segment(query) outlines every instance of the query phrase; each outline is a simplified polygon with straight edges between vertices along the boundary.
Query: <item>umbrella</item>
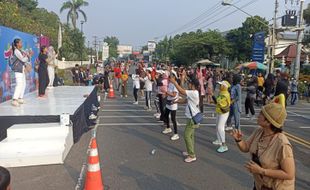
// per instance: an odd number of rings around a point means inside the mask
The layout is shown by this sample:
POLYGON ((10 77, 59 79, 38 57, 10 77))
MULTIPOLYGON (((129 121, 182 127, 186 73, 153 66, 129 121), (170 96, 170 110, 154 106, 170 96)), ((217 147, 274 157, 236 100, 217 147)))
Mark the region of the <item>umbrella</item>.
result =
POLYGON ((239 69, 243 68, 247 68, 251 70, 256 69, 263 70, 267 70, 267 66, 261 63, 257 62, 250 62, 242 64, 236 67, 239 69))

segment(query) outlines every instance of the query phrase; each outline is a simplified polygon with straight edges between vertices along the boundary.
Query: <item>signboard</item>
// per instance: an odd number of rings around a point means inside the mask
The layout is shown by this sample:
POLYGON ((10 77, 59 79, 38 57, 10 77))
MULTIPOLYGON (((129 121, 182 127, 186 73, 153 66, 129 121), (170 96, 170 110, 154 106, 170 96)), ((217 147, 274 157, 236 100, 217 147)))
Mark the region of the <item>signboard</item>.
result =
POLYGON ((109 57, 109 48, 108 43, 104 43, 103 45, 102 54, 102 61, 106 61, 109 57))
POLYGON ((254 40, 252 52, 252 61, 256 61, 262 63, 264 63, 265 57, 265 34, 264 32, 260 32, 255 34, 254 35, 254 40))
POLYGON ((154 41, 148 41, 147 47, 148 45, 148 51, 150 52, 154 52, 156 48, 156 42, 154 41))
MULTIPOLYGON (((38 56, 39 50, 39 42, 37 36, 32 35, 15 30, 6 27, 0 26, 0 103, 11 99, 14 92, 15 87, 16 83, 14 74, 8 65, 8 58, 12 55, 11 44, 14 39, 18 38, 22 40, 23 44, 23 51, 33 51, 34 54, 31 58, 32 67, 34 68, 34 64, 35 60, 38 56)), ((25 94, 36 90, 36 80, 37 78, 33 69, 31 72, 26 74, 26 89, 25 94)))
POLYGON ((128 55, 132 54, 133 50, 133 47, 129 45, 118 45, 117 47, 117 51, 119 55, 128 55))

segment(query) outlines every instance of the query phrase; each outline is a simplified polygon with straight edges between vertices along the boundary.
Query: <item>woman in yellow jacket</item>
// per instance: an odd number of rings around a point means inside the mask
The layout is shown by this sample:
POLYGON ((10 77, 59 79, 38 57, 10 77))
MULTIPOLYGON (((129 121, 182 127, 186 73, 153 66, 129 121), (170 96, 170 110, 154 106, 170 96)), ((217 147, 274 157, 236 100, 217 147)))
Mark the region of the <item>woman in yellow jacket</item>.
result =
POLYGON ((225 125, 227 121, 229 114, 231 101, 230 94, 228 90, 230 86, 229 82, 225 81, 218 82, 219 85, 220 83, 220 91, 219 95, 213 100, 216 102, 216 109, 217 117, 216 126, 217 138, 218 139, 213 142, 214 145, 220 145, 216 152, 223 153, 229 150, 225 142, 225 125))

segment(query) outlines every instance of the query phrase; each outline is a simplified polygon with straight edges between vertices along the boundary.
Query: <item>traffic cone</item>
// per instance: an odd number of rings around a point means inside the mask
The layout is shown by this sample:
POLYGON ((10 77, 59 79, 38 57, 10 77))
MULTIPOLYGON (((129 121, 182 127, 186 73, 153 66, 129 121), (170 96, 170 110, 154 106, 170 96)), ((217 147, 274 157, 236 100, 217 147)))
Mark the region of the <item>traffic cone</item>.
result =
POLYGON ((109 94, 108 93, 108 98, 115 98, 115 95, 113 85, 111 81, 110 85, 109 94))
POLYGON ((88 168, 86 176, 85 186, 84 189, 87 190, 104 190, 104 188, 102 180, 101 172, 100 168, 98 152, 96 140, 97 139, 93 138, 91 144, 90 150, 89 151, 88 164, 88 168))

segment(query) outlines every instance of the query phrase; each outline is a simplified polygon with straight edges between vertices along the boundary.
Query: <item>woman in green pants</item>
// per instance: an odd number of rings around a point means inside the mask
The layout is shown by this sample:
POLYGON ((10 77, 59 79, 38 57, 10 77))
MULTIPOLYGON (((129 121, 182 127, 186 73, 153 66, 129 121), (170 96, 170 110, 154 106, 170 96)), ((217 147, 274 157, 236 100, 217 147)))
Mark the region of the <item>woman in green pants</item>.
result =
POLYGON ((199 82, 196 78, 192 77, 189 77, 188 84, 189 90, 184 89, 176 82, 174 78, 170 78, 170 82, 173 83, 178 90, 180 94, 184 95, 187 97, 184 99, 180 99, 175 102, 180 103, 187 103, 185 114, 188 119, 187 124, 185 129, 185 133, 184 137, 187 150, 186 152, 183 152, 183 156, 187 157, 184 161, 187 163, 189 163, 193 162, 197 160, 196 155, 194 149, 194 134, 195 128, 199 128, 199 125, 195 125, 192 119, 192 115, 193 116, 200 112, 199 107, 199 91, 198 93, 199 86, 199 82))

